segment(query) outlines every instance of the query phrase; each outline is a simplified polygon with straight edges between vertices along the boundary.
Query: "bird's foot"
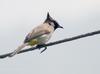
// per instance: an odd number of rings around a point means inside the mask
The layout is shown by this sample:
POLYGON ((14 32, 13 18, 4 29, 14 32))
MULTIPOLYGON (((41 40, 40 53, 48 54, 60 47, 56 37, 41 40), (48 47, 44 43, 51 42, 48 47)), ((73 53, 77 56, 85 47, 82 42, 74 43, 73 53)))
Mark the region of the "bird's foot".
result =
POLYGON ((39 50, 44 46, 42 45, 37 45, 36 48, 38 48, 39 50))
POLYGON ((36 47, 40 50, 43 46, 45 48, 39 53, 43 53, 47 48, 47 46, 41 45, 37 45, 36 47))

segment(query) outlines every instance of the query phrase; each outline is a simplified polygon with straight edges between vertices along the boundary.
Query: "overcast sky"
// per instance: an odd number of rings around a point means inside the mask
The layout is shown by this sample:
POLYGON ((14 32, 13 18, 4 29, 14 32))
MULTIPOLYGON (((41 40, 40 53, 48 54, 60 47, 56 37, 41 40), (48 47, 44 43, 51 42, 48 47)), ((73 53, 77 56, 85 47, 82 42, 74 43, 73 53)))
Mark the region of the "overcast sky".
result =
MULTIPOLYGON (((10 52, 17 48, 23 41, 28 32, 30 32, 32 28, 40 24, 45 20, 47 12, 50 12, 50 15, 59 22, 59 24, 63 26, 65 28, 56 30, 51 39, 49 42, 71 37, 74 36, 97 30, 100 30, 100 0, 0 0, 0 54, 10 52)), ((0 73, 3 74, 100 74, 100 35, 96 35, 94 36, 85 38, 74 41, 61 44, 53 46, 48 48, 44 53, 40 54, 40 50, 29 52, 11 57, 13 58, 0 59, 0 73)))

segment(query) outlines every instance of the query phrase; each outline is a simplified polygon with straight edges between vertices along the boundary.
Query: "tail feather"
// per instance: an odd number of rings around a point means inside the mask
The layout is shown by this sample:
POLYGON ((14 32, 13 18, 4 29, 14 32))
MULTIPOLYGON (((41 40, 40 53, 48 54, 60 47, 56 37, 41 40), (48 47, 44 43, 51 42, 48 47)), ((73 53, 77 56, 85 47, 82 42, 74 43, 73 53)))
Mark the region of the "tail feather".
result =
POLYGON ((13 57, 15 55, 20 52, 20 50, 24 48, 24 47, 28 45, 28 43, 25 43, 21 45, 9 55, 9 57, 13 57))

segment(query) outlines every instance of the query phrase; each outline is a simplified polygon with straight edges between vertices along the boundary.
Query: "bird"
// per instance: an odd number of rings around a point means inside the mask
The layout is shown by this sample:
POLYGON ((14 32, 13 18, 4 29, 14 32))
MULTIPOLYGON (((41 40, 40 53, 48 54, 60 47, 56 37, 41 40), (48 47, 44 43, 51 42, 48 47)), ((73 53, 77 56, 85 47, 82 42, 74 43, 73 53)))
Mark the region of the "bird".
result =
MULTIPOLYGON (((27 46, 35 46, 36 44, 36 48, 37 46, 40 50, 40 47, 47 43, 50 39, 55 30, 59 28, 64 28, 60 25, 59 25, 57 21, 50 16, 49 12, 47 12, 47 16, 44 22, 31 30, 32 31, 28 33, 25 38, 22 44, 9 55, 9 57, 12 57, 20 52, 21 50, 22 49, 27 46)), ((41 51, 41 53, 45 51, 47 48, 45 45, 45 49, 41 51)))

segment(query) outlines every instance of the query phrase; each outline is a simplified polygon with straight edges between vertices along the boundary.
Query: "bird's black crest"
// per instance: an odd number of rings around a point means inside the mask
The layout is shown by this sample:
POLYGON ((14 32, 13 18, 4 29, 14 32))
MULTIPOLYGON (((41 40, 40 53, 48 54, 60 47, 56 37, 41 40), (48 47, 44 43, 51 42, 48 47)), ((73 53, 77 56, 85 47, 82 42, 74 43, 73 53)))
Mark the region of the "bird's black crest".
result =
POLYGON ((54 29, 60 28, 64 28, 63 27, 59 25, 57 21, 52 18, 49 13, 48 11, 47 16, 47 17, 44 23, 49 23, 51 26, 51 23, 54 23, 55 27, 54 25, 54 29))
POLYGON ((47 16, 45 22, 53 21, 54 20, 50 15, 48 11, 47 16))

